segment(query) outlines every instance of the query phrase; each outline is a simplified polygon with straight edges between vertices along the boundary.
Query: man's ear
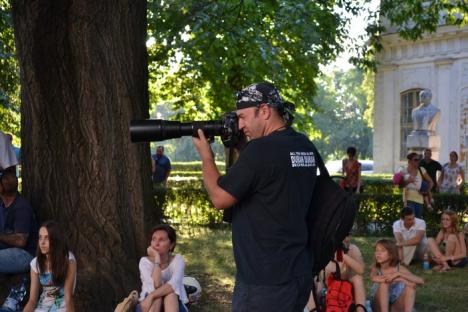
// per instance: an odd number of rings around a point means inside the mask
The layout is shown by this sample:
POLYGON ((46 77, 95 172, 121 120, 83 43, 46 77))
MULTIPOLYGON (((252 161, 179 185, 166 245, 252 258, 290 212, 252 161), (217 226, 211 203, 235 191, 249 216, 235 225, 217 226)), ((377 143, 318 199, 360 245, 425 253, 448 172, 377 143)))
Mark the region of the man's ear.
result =
POLYGON ((272 114, 270 105, 264 104, 262 105, 261 105, 259 109, 260 109, 261 116, 262 116, 264 120, 267 120, 271 118, 271 114, 272 114))

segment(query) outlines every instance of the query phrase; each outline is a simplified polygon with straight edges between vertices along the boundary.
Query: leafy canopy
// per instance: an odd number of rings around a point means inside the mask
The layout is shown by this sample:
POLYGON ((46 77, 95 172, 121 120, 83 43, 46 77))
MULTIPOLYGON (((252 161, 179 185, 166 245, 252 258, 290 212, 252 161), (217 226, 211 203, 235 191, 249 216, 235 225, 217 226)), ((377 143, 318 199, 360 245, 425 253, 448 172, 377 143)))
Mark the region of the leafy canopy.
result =
POLYGON ((382 0, 380 3, 380 9, 375 12, 368 12, 368 25, 366 28, 366 34, 369 38, 364 46, 358 46, 354 47, 356 56, 352 57, 351 61, 359 67, 376 70, 377 63, 375 61, 376 54, 381 51, 383 47, 381 42, 383 34, 388 30, 388 26, 394 29, 402 38, 414 41, 420 39, 426 34, 436 32, 438 27, 443 25, 452 26, 465 27, 468 20, 468 2, 465 0, 434 0, 430 1, 424 0, 382 0), (385 21, 388 22, 387 29, 384 25, 385 21))
POLYGON ((372 73, 365 74, 362 70, 352 69, 346 72, 340 71, 336 71, 326 76, 323 76, 318 79, 318 87, 316 100, 318 104, 318 110, 313 114, 312 118, 314 123, 321 133, 315 140, 317 147, 326 158, 337 159, 341 159, 345 154, 347 147, 352 146, 356 147, 359 153, 360 158, 372 158, 372 129, 368 122, 368 110, 372 106, 372 102, 368 102, 369 90, 366 86, 368 79, 367 75, 372 75, 372 73))
MULTIPOLYGON (((380 17, 385 18, 405 39, 416 40, 428 32, 434 32, 440 24, 465 26, 468 19, 468 6, 465 0, 382 0, 380 10, 372 13, 367 5, 372 0, 332 0, 310 1, 285 0, 281 1, 235 0, 148 0, 148 38, 150 98, 152 105, 168 105, 177 113, 174 118, 183 119, 203 118, 208 119, 218 118, 222 113, 232 110, 236 91, 253 82, 267 80, 275 83, 287 99, 297 105, 297 126, 310 134, 314 127, 309 114, 318 107, 314 102, 317 86, 314 80, 319 74, 319 65, 332 61, 344 49, 353 49, 356 55, 352 60, 357 66, 376 69, 375 56, 382 48, 381 37, 385 30, 380 17), (367 33, 369 38, 364 46, 345 46, 344 41, 351 26, 348 16, 339 12, 347 12, 357 16, 365 11, 368 20, 367 33)), ((9 0, 0 0, 0 111, 1 129, 15 134, 19 134, 19 72, 16 60, 9 0)), ((368 110, 368 121, 372 117, 368 110)))
POLYGON ((0 118, 1 130, 14 134, 17 138, 19 135, 19 124, 20 120, 19 103, 19 75, 17 62, 15 56, 15 49, 14 38, 11 15, 11 8, 9 2, 6 0, 0 0, 0 118))
POLYGON ((153 42, 149 47, 150 63, 150 81, 153 102, 170 101, 176 110, 183 108, 184 118, 202 117, 213 118, 234 108, 234 93, 252 82, 263 81, 272 81, 279 87, 285 98, 302 107, 312 110, 316 86, 314 80, 319 72, 319 64, 324 64, 335 58, 342 49, 339 39, 345 35, 344 22, 332 9, 336 1, 241 1, 227 0, 219 1, 197 0, 171 1, 158 1, 150 0, 148 6, 149 27, 148 34, 153 42))

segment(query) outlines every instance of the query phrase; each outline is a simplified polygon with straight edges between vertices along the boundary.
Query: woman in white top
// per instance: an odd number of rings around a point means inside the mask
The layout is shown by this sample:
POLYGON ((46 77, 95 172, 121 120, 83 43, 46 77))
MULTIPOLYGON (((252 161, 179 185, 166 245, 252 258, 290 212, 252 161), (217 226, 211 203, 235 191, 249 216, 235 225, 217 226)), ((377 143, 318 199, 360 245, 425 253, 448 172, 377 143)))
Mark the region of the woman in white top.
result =
POLYGON ((447 193, 460 194, 460 189, 464 182, 464 172, 462 167, 457 163, 458 159, 458 154, 454 151, 452 151, 449 156, 450 158, 450 162, 444 165, 442 169, 441 175, 440 175, 438 183, 441 193, 447 193))
POLYGON ((174 312, 179 311, 184 312, 188 311, 185 305, 188 301, 187 295, 183 283, 185 263, 183 257, 179 254, 172 254, 176 244, 176 232, 170 225, 161 224, 152 229, 151 244, 147 249, 147 256, 141 258, 139 264, 140 276, 142 283, 142 289, 136 311, 149 312, 157 312, 161 311, 170 312, 174 312))
POLYGON ((58 224, 53 221, 47 221, 41 225, 39 232, 39 238, 37 252, 37 256, 30 262, 31 270, 31 283, 29 300, 23 311, 26 312, 47 312, 51 311, 58 312, 71 312, 75 311, 73 301, 73 292, 75 287, 76 275, 76 262, 75 258, 68 248, 63 236, 58 229, 58 224), (42 289, 39 300, 38 299, 40 289, 42 289))

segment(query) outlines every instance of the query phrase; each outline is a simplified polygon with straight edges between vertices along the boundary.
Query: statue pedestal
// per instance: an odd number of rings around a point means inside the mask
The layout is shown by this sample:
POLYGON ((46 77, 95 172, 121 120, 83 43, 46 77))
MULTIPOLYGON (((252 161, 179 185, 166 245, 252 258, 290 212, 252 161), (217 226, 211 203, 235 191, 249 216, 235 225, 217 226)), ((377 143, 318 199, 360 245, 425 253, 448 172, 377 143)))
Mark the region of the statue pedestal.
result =
POLYGON ((408 135, 406 144, 408 149, 408 153, 415 152, 419 154, 423 154, 424 150, 428 148, 432 150, 432 159, 439 159, 439 150, 441 142, 440 136, 435 135, 429 131, 420 131, 416 130, 411 132, 412 133, 408 135))

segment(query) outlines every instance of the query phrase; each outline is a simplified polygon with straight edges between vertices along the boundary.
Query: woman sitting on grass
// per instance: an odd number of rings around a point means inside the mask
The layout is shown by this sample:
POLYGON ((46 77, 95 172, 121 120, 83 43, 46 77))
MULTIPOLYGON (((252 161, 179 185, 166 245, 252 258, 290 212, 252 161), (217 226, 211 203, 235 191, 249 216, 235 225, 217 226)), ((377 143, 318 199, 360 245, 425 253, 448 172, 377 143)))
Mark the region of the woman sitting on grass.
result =
POLYGON ((386 239, 380 239, 375 246, 375 262, 371 269, 370 277, 374 284, 371 290, 371 296, 374 308, 376 312, 393 311, 412 311, 414 306, 416 291, 416 286, 424 283, 423 279, 413 274, 406 268, 399 264, 399 258, 398 249, 394 241, 386 239))
POLYGON ((434 238, 428 238, 428 247, 432 255, 433 261, 437 264, 432 270, 443 272, 448 270, 452 267, 464 267, 468 263, 464 233, 458 229, 458 217, 456 213, 450 210, 445 210, 441 216, 441 229, 434 240, 434 238))
POLYGON ((73 298, 76 276, 76 261, 74 256, 69 250, 63 236, 59 232, 57 223, 53 221, 47 221, 40 226, 37 255, 30 263, 31 269, 30 273, 31 275, 30 298, 23 311, 26 312, 46 312, 50 311, 63 312, 74 312, 73 298), (39 292, 42 287, 39 303, 38 300, 39 292))
POLYGON ((142 283, 142 290, 140 296, 140 303, 137 305, 136 312, 157 312, 161 311, 170 312, 175 312, 179 311, 184 312, 188 311, 184 304, 188 302, 187 295, 183 283, 185 263, 183 257, 179 254, 172 254, 176 244, 176 232, 170 225, 161 224, 152 229, 151 244, 147 249, 147 256, 141 258, 139 265, 140 275, 142 283))

